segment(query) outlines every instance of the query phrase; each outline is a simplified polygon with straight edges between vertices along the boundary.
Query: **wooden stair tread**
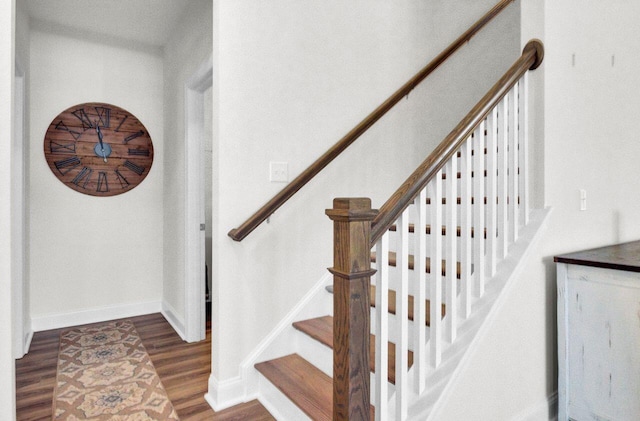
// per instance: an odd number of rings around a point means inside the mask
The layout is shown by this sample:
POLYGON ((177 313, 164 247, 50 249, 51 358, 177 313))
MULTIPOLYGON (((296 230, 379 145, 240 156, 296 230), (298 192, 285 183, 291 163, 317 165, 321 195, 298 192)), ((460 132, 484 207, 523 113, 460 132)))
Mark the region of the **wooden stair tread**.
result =
MULTIPOLYGON (((297 354, 291 354, 283 357, 259 363, 254 366, 262 374, 313 420, 324 420, 331 421, 333 416, 333 379, 297 354)), ((374 419, 374 407, 371 405, 371 419, 374 419)))
MULTIPOLYGON (((459 150, 456 154, 456 157, 459 158, 460 158, 462 154, 461 153, 459 150)), ((483 149, 483 154, 486 155, 487 153, 487 149, 485 146, 483 149)), ((474 156, 475 154, 475 149, 472 149, 471 151, 471 155, 474 156)), ((486 132, 485 130, 485 134, 486 136, 486 132)))
MULTIPOLYGON (((462 199, 459 195, 456 199, 456 205, 460 205, 462 201, 462 199)), ((432 201, 430 197, 429 196, 426 200, 426 205, 430 205, 432 201)), ((442 205, 446 205, 446 197, 442 197, 442 205)), ((483 204, 487 205, 487 198, 486 195, 483 199, 483 204)), ((471 205, 475 204, 475 197, 471 197, 471 205)), ((520 197, 518 196, 517 204, 520 204, 520 197)), ((499 204, 499 199, 500 198, 496 197, 496 203, 499 204)), ((509 197, 507 197, 507 201, 506 199, 507 205, 509 202, 509 197)))
MULTIPOLYGON (((388 312, 395 315, 396 313, 396 291, 392 290, 388 290, 388 312)), ((408 297, 408 319, 414 321, 414 297, 410 295, 408 297)), ((426 326, 430 326, 430 301, 425 299, 426 326)), ((376 303, 375 301, 376 293, 375 295, 376 289, 375 285, 370 285, 370 302, 372 307, 375 307, 376 303)), ((441 316, 444 317, 446 313, 446 307, 444 302, 441 307, 441 316)))
MULTIPOLYGON (((409 222, 408 227, 408 233, 415 233, 415 224, 409 222)), ((431 235, 431 225, 427 223, 425 231, 426 235, 431 235)), ((442 236, 446 236, 447 227, 444 224, 441 229, 442 236)), ((456 230, 456 236, 459 237, 461 236, 461 227, 457 225, 456 230)), ((389 231, 396 232, 397 230, 397 226, 398 225, 394 224, 390 226, 389 231)), ((471 226, 471 238, 474 238, 475 233, 475 229, 471 226)), ((488 229, 484 228, 484 237, 486 240, 486 233, 488 229)))
MULTIPOLYGON (((316 318, 293 323, 294 327, 304 333, 317 340, 324 345, 333 349, 333 316, 323 316, 316 318)), ((395 351, 396 347, 394 343, 388 342, 388 381, 395 385, 395 368, 396 358, 395 351)), ((370 370, 375 373, 375 337, 372 333, 370 336, 370 370)), ((413 352, 408 350, 408 367, 410 368, 413 364, 413 352)))
POLYGON ((293 402, 306 414, 314 420, 331 420, 333 415, 333 382, 331 378, 297 354, 293 354, 257 364, 254 367, 261 373, 293 402))
POLYGON ((326 346, 333 348, 333 316, 324 316, 302 321, 294 322, 293 327, 305 333, 326 346))
MULTIPOLYGON (((388 255, 389 266, 396 267, 397 265, 397 257, 396 252, 390 251, 388 255)), ((409 270, 414 270, 415 264, 414 260, 414 255, 408 255, 408 266, 409 270)), ((442 276, 446 276, 446 260, 443 259, 441 263, 441 272, 442 276)), ((461 266, 460 262, 456 262, 456 277, 460 280, 461 266)), ((426 265, 426 273, 431 273, 430 257, 426 257, 426 265)), ((371 251, 371 262, 374 263, 376 262, 376 252, 371 251)))
MULTIPOLYGON (((396 292, 393 290, 388 290, 388 312, 392 314, 396 314, 396 292)), ((414 297, 410 295, 408 297, 408 319, 414 321, 414 297)), ((430 326, 430 302, 428 299, 424 301, 426 305, 425 311, 426 315, 425 322, 425 326, 430 326)), ((370 307, 376 307, 375 296, 376 289, 375 285, 370 285, 370 307)), ((446 305, 443 303, 441 307, 441 314, 443 318, 446 313, 446 305)), ((333 294, 333 287, 328 285, 327 290, 329 293, 333 294)), ((316 339, 322 342, 325 339, 317 338, 316 339)), ((329 335, 332 342, 332 331, 329 335)), ((330 317, 329 315, 324 317, 330 317)))
MULTIPOLYGON (((459 170, 456 174, 456 179, 460 179, 461 177, 461 173, 459 170)), ((448 174, 444 173, 442 175, 442 180, 446 180, 448 174)), ((473 178, 475 176, 474 171, 471 171, 471 177, 473 178)), ((484 177, 487 177, 487 171, 485 168, 484 173, 484 177)))

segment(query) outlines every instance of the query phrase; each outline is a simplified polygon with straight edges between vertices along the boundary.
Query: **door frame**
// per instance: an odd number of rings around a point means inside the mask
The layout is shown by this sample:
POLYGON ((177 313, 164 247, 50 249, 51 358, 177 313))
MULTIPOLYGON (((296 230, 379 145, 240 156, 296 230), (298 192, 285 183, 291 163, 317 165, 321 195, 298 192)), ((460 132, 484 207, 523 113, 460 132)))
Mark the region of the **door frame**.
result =
POLYGON ((12 297, 14 322, 13 320, 14 359, 22 358, 28 351, 32 335, 28 314, 26 277, 26 190, 27 185, 26 178, 26 158, 27 150, 24 145, 26 138, 25 132, 26 122, 26 90, 25 71, 16 59, 14 74, 14 109, 13 114, 14 128, 11 151, 12 155, 11 176, 12 180, 11 195, 11 243, 12 263, 11 267, 13 290, 12 297))
POLYGON ((185 283, 184 303, 185 313, 185 340, 190 343, 205 339, 206 333, 206 311, 204 255, 205 251, 204 240, 204 226, 205 220, 204 209, 204 149, 203 138, 205 122, 204 115, 204 94, 213 83, 213 61, 211 55, 195 72, 185 83, 185 172, 186 176, 185 197, 185 283))

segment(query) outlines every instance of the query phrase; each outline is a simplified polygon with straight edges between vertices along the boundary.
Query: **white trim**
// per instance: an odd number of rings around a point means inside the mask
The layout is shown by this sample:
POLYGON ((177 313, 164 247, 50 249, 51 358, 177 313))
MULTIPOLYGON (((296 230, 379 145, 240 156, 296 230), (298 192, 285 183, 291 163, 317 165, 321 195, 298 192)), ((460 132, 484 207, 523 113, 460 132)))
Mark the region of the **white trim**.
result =
POLYGON ((203 147, 202 140, 204 128, 204 92, 212 85, 213 63, 211 55, 196 71, 185 84, 185 204, 185 224, 184 228, 185 244, 185 302, 184 339, 189 342, 195 342, 205 339, 205 308, 204 261, 204 231, 200 227, 205 221, 204 212, 203 159, 203 147))
POLYGON ((173 307, 167 302, 163 300, 162 305, 162 309, 161 313, 176 332, 180 336, 182 340, 185 340, 184 320, 180 317, 173 307))
POLYGON ((16 58, 14 73, 14 129, 12 141, 12 155, 11 176, 12 180, 11 203, 12 210, 11 219, 11 247, 13 298, 13 319, 14 358, 21 358, 27 353, 30 342, 28 338, 32 333, 28 313, 25 288, 26 282, 26 196, 26 153, 25 147, 26 105, 26 85, 25 72, 16 58))
POLYGON ((25 354, 27 353, 29 349, 34 335, 34 331, 31 329, 29 329, 25 336, 24 344, 25 354))
POLYGON ((545 420, 554 421, 558 419, 557 405, 558 403, 558 395, 556 391, 553 394, 537 404, 527 408, 515 416, 511 421, 538 421, 545 420))
POLYGON ((232 406, 243 403, 255 397, 247 398, 244 394, 244 380, 239 376, 223 381, 219 381, 211 374, 209 378, 209 391, 204 395, 205 399, 216 412, 232 406))
POLYGON ((34 332, 93 323, 143 315, 162 312, 162 305, 160 301, 150 301, 148 302, 141 302, 89 309, 66 313, 51 314, 42 316, 32 317, 32 327, 34 332))

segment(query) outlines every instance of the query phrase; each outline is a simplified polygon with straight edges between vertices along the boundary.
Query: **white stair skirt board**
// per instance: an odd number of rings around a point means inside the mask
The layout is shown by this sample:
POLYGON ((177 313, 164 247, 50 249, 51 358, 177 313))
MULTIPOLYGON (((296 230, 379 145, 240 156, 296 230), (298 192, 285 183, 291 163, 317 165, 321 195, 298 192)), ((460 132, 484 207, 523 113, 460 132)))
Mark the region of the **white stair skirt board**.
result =
MULTIPOLYGON (((261 393, 260 378, 258 371, 253 367, 256 363, 284 356, 298 351, 296 333, 302 333, 292 327, 293 322, 333 314, 333 305, 332 296, 324 288, 332 283, 332 275, 327 272, 300 301, 257 346, 254 350, 240 365, 240 376, 224 382, 217 382, 213 376, 210 377, 209 390, 205 398, 215 411, 221 410, 240 403, 258 399, 262 402, 266 400, 261 393)), ((269 411, 270 409, 266 404, 265 406, 269 411)))
POLYGON ((489 330, 490 325, 505 302, 505 298, 526 264, 529 253, 540 237, 551 209, 533 210, 530 215, 530 224, 520 230, 518 241, 510 246, 509 255, 498 265, 496 275, 487 282, 485 295, 473 303, 474 311, 469 319, 461 323, 458 341, 453 345, 443 350, 443 366, 438 370, 430 374, 426 384, 435 383, 438 391, 428 386, 424 393, 409 407, 408 418, 413 419, 437 420, 444 396, 451 391, 456 380, 467 367, 481 339, 489 330), (453 353, 453 364, 447 363, 448 353, 453 353), (446 382, 443 389, 441 381, 446 382))
POLYGON ((65 313, 51 314, 50 315, 38 316, 32 318, 32 330, 35 332, 100 322, 155 313, 161 313, 163 304, 159 301, 151 301, 149 302, 141 302, 94 308, 65 313))

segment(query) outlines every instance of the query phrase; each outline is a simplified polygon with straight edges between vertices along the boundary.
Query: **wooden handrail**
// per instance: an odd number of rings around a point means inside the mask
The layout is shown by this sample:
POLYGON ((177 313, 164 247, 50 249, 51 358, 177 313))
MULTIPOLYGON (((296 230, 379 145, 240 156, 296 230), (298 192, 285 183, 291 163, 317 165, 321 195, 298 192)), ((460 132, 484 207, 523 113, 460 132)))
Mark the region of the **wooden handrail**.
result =
POLYGON ((384 204, 372 224, 371 237, 371 247, 373 247, 399 216, 413 201, 419 193, 454 154, 477 126, 510 90, 527 71, 536 69, 542 63, 544 52, 543 44, 540 40, 532 39, 524 48, 522 54, 499 80, 471 110, 450 133, 433 151, 384 204))
POLYGON ((229 231, 228 235, 235 241, 241 241, 258 226, 263 222, 299 190, 305 185, 391 109, 449 57, 476 34, 482 28, 514 0, 501 0, 489 11, 406 83, 327 151, 283 189, 257 211, 240 226, 229 231))

